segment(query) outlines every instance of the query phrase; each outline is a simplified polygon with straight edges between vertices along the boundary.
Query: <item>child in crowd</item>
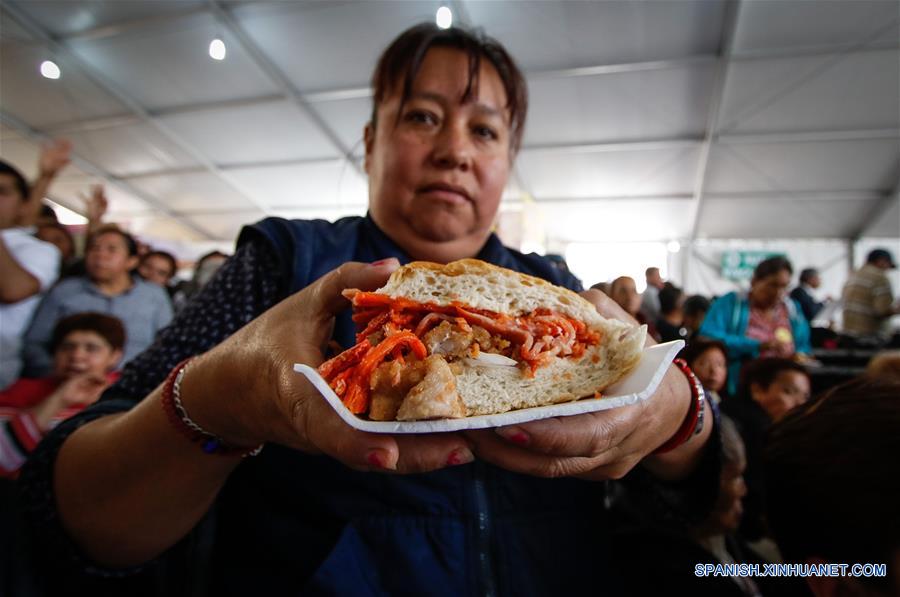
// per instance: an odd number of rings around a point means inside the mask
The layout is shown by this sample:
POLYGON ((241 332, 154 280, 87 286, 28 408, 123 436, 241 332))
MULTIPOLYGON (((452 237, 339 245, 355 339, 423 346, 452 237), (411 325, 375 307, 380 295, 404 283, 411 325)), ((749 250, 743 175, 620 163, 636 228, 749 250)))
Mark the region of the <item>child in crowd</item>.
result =
POLYGON ((730 416, 737 424, 746 448, 747 456, 747 467, 745 475, 748 491, 745 501, 745 514, 741 529, 742 533, 748 540, 755 541, 769 536, 767 524, 764 519, 763 504, 765 489, 762 474, 762 461, 766 435, 770 426, 779 420, 791 409, 807 401, 810 394, 810 378, 804 366, 790 359, 776 358, 767 358, 750 361, 742 371, 737 394, 724 400, 721 405, 722 412, 730 416))
POLYGON ((54 329, 52 343, 54 363, 53 374, 45 378, 22 378, 0 393, 0 477, 14 476, 30 452, 50 428, 97 400, 104 389, 118 378, 118 373, 111 373, 121 359, 125 338, 125 331, 120 319, 98 313, 79 313, 60 320, 54 329))
POLYGON ((718 405, 721 401, 720 394, 726 386, 727 380, 727 351, 724 344, 719 341, 701 339, 690 342, 682 352, 682 356, 700 380, 708 395, 718 405))

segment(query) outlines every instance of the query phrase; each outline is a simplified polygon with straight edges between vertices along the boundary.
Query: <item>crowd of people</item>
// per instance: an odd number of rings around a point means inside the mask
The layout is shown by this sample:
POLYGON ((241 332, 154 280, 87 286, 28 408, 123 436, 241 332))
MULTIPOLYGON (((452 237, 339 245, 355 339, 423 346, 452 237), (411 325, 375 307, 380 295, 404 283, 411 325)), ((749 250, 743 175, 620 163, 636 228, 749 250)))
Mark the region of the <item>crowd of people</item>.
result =
MULTIPOLYGON (((690 296, 651 266, 642 295, 626 275, 582 293, 604 316, 647 325, 652 343, 684 340, 683 365, 670 367, 656 392, 642 404, 495 430, 414 436, 365 434, 346 426, 303 380, 280 373, 285 363, 320 364, 329 340, 348 347, 355 331, 340 293, 347 288, 377 289, 401 263, 477 258, 581 291, 582 285, 562 264, 509 249, 490 231, 521 139, 528 102, 524 78, 501 44, 479 33, 424 24, 405 31, 384 51, 373 75, 373 113, 364 133, 370 200, 368 215, 334 222, 269 219, 243 229, 233 257, 215 251, 197 260, 191 279, 174 284, 180 265, 172 254, 146 246, 117 225, 101 221, 108 206, 101 186, 93 189, 85 207, 90 219, 82 255, 71 231, 40 206, 51 182, 69 161, 70 144, 56 141, 41 153, 38 178, 31 185, 13 165, 0 161, 0 476, 19 480, 16 498, 26 522, 21 549, 0 544, 0 561, 13 552, 20 568, 26 544, 44 557, 27 563, 31 576, 0 584, 12 594, 35 595, 88 586, 94 594, 235 594, 282 594, 287 586, 307 594, 596 594, 648 595, 675 590, 710 595, 890 594, 900 590, 899 476, 893 457, 900 452, 900 360, 895 352, 878 354, 863 377, 812 397, 810 323, 823 307, 815 298, 820 273, 806 268, 792 293, 793 263, 774 255, 757 265, 748 289, 716 297, 690 296), (885 562, 890 573, 884 578, 753 579, 729 572, 714 579, 698 577, 693 565, 779 562, 885 562), (687 408, 693 426, 677 443, 687 408), (695 375, 703 391, 695 398, 691 384, 695 375)), ((896 266, 890 252, 877 248, 844 289, 845 333, 876 337, 898 309, 884 271, 896 266)))
POLYGON ((30 184, 15 166, 0 160, 0 356, 0 477, 15 477, 27 454, 51 427, 96 401, 104 389, 117 379, 119 368, 150 346, 157 332, 171 322, 175 305, 181 305, 211 277, 209 261, 219 266, 227 256, 217 251, 198 260, 194 279, 177 286, 172 283, 179 269, 176 257, 165 251, 152 249, 116 224, 102 222, 108 206, 102 185, 95 185, 84 203, 88 216, 83 254, 78 253, 76 239, 71 230, 57 221, 54 211, 42 201, 59 172, 68 164, 71 145, 67 140, 57 140, 44 147, 39 158, 39 178, 30 184))
MULTIPOLYGON (((813 397, 810 380, 819 365, 811 356, 810 326, 825 304, 814 295, 822 280, 814 267, 801 270, 797 285, 789 292, 794 268, 787 258, 776 255, 757 264, 748 290, 715 297, 696 295, 685 298, 682 289, 660 277, 659 268, 646 269, 646 291, 638 296, 632 277, 618 277, 607 288, 612 298, 659 341, 685 340, 686 344, 680 355, 695 373, 721 414, 723 457, 720 492, 713 518, 698 526, 682 529, 659 518, 651 525, 629 523, 621 540, 647 560, 677 551, 678 557, 668 559, 664 574, 654 577, 640 576, 636 561, 620 556, 621 563, 640 579, 641 594, 654 594, 677 587, 698 595, 696 579, 691 579, 689 562, 712 560, 724 563, 759 563, 797 560, 790 552, 799 543, 806 557, 819 551, 798 533, 811 529, 795 519, 808 516, 782 484, 792 474, 791 488, 801 487, 805 499, 817 501, 808 483, 824 492, 829 485, 828 463, 848 459, 854 480, 865 475, 892 477, 876 483, 895 499, 898 495, 897 468, 878 461, 884 453, 871 446, 867 452, 816 459, 815 443, 804 445, 802 437, 787 437, 782 427, 789 424, 814 435, 825 432, 798 422, 795 412, 811 412, 829 396, 828 406, 843 401, 848 426, 867 422, 872 416, 861 405, 866 400, 887 419, 878 422, 882 434, 896 436, 899 431, 897 416, 900 411, 900 352, 886 348, 874 354, 863 376, 813 397), (802 456, 789 458, 807 467, 808 476, 775 460, 789 447, 801 448, 802 456), (858 395, 862 389, 875 391, 877 398, 858 395), (787 555, 778 549, 786 542, 787 555)), ((891 252, 877 248, 869 253, 865 264, 850 276, 843 291, 845 322, 842 331, 849 344, 885 345, 890 337, 886 323, 898 311, 885 271, 896 267, 891 252)), ((802 585, 786 579, 757 581, 735 576, 728 582, 709 582, 699 595, 807 595, 802 585)), ((812 580, 817 595, 847 589, 834 582, 812 580)), ((837 410, 820 416, 822 425, 837 426, 837 410)), ((837 542, 829 538, 825 543, 832 554, 841 553, 837 542)), ((898 536, 893 529, 883 538, 897 547, 898 536)), ((843 536, 851 536, 850 523, 842 523, 843 536)), ((853 537, 863 545, 863 534, 853 530, 853 537)), ((900 553, 883 547, 880 556, 900 553)), ((877 513, 884 516, 890 508, 882 504, 877 513)), ((827 449, 838 450, 833 439, 827 449)), ((822 508, 812 510, 828 516, 822 508)), ((885 442, 896 446, 895 438, 885 442)))

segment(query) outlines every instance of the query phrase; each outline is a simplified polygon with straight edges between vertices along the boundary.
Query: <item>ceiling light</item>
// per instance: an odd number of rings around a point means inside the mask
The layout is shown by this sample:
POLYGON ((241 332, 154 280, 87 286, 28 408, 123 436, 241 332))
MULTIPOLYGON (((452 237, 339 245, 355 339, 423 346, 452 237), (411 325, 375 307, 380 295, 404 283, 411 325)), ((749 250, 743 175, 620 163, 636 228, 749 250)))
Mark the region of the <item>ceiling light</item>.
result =
POLYGON ((446 6, 442 6, 437 10, 436 17, 436 23, 439 28, 443 29, 447 29, 451 27, 452 23, 452 14, 450 9, 446 6))
POLYGON ((216 60, 224 60, 226 56, 226 48, 224 43, 221 39, 217 38, 212 40, 209 46, 209 53, 210 57, 216 60))
POLYGON ((51 79, 59 79, 61 75, 61 72, 57 64, 50 60, 46 60, 40 64, 40 71, 42 75, 46 78, 51 79))
POLYGON ((677 253, 680 251, 681 247, 680 243, 677 241, 672 240, 674 241, 669 241, 667 244, 667 250, 671 253, 677 253))

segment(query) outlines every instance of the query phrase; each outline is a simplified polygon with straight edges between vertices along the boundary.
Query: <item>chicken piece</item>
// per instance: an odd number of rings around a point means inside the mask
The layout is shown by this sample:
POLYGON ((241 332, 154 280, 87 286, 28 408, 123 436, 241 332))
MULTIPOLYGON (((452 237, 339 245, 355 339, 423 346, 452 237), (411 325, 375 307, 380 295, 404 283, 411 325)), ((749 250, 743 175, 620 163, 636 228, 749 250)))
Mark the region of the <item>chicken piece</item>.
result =
POLYGON ((498 335, 493 335, 480 326, 472 326, 474 340, 479 346, 480 351, 489 353, 502 354, 509 357, 512 351, 510 348, 511 343, 498 335))
POLYGON ((424 361, 412 360, 408 358, 404 365, 397 361, 391 361, 383 363, 377 367, 370 378, 371 400, 369 415, 370 420, 395 420, 399 409, 410 389, 421 382, 425 377, 426 369, 424 361))
POLYGON ((425 334, 423 338, 423 342, 428 350, 429 354, 437 354, 449 357, 461 358, 465 357, 474 338, 473 331, 465 331, 457 325, 447 321, 442 321, 439 325, 425 334))
POLYGON ((466 416, 466 408, 456 389, 455 377, 444 357, 432 354, 425 361, 425 378, 410 390, 403 401, 397 413, 396 420, 405 421, 442 418, 461 418, 466 416))

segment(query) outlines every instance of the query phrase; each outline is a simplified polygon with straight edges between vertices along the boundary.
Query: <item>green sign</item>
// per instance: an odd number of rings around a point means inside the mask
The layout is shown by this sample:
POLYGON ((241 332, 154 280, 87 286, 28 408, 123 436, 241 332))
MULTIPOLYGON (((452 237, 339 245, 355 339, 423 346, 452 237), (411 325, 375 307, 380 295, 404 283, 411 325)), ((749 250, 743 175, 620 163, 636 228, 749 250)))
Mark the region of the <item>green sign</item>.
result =
POLYGON ((735 281, 743 281, 751 279, 754 270, 761 261, 773 256, 784 255, 784 253, 773 252, 769 251, 727 251, 722 254, 721 265, 721 274, 724 278, 735 281))

